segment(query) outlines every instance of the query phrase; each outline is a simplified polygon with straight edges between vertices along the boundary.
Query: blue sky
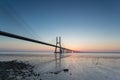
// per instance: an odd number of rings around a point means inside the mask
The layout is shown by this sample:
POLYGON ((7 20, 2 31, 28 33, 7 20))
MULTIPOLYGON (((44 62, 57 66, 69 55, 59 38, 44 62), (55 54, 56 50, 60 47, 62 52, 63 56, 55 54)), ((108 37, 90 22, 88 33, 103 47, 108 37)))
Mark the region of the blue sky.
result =
MULTIPOLYGON (((64 47, 68 47, 72 49, 84 51, 120 51, 120 4, 119 6, 120 2, 119 0, 0 0, 0 16, 1 14, 0 23, 0 30, 14 33, 32 38, 54 44, 55 42, 55 37, 57 36, 61 36, 62 38, 62 43, 64 47)), ((23 48, 19 47, 17 49, 13 47, 12 49, 6 42, 11 43, 15 46, 20 44, 22 46, 27 47, 27 50, 31 50, 33 49, 28 47, 30 46, 27 46, 26 42, 2 37, 0 37, 0 43, 3 45, 7 45, 3 48, 0 44, 0 50, 24 50, 23 48), (16 44, 14 42, 15 40, 16 44)), ((44 46, 40 45, 37 45, 38 46, 39 46, 37 50, 41 49, 42 51, 44 46)), ((30 43, 31 46, 36 46, 36 45, 37 44, 30 43)), ((46 48, 43 50, 48 50, 48 48, 46 48)))

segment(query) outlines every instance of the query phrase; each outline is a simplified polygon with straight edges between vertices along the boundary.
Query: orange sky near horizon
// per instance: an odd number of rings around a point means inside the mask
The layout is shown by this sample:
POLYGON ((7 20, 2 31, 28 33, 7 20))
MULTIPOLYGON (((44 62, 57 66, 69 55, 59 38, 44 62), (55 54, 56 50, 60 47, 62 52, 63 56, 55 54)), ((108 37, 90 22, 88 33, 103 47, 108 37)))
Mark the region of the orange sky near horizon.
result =
MULTIPOLYGON (((38 44, 34 43, 21 40, 9 38, 3 37, 1 39, 0 50, 16 51, 54 51, 55 48, 53 47, 48 46, 40 44, 38 44), (9 39, 8 41, 3 39, 9 39)), ((66 44, 62 45, 63 47, 68 48, 74 50, 86 52, 107 52, 105 51, 112 52, 116 52, 120 51, 120 45, 117 45, 120 43, 114 43, 114 46, 112 42, 111 44, 105 43, 94 43, 96 44, 88 43, 90 44, 83 43, 79 43, 75 42, 73 46, 73 41, 71 44, 68 40, 67 46, 66 44)))

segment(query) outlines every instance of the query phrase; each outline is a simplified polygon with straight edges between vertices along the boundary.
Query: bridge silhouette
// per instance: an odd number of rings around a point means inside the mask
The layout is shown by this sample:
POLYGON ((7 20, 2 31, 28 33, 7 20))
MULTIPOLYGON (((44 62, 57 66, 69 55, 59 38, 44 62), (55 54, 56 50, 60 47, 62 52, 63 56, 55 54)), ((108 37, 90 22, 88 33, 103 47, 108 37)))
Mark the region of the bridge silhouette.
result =
POLYGON ((59 37, 56 37, 56 45, 45 42, 33 39, 22 36, 11 33, 3 31, 0 31, 0 35, 3 36, 4 36, 8 37, 22 40, 36 43, 45 45, 53 47, 55 47, 55 53, 60 53, 60 56, 62 52, 63 54, 65 51, 69 53, 73 53, 71 52, 76 53, 80 52, 81 51, 70 50, 72 49, 65 48, 61 46, 61 37, 57 38, 59 37), (56 50, 59 49, 59 51, 56 50), (59 46, 58 47, 58 45, 59 45, 59 46))

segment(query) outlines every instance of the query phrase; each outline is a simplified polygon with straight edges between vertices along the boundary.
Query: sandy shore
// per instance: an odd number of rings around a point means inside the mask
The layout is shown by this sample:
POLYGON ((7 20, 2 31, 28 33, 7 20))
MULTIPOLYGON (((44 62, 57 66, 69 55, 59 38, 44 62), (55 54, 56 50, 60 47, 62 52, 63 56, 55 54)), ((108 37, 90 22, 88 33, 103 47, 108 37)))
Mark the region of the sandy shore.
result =
POLYGON ((33 67, 34 69, 34 66, 27 63, 14 60, 12 61, 1 61, 0 64, 0 80, 17 80, 15 79, 20 80, 22 80, 26 78, 27 77, 29 77, 34 74, 33 67))
POLYGON ((11 61, 1 61, 0 64, 0 80, 34 80, 32 79, 37 80, 42 80, 40 77, 40 75, 47 74, 52 74, 56 75, 60 73, 61 72, 67 72, 70 70, 68 69, 64 69, 57 71, 52 71, 44 73, 40 74, 42 73, 38 73, 34 72, 34 70, 35 66, 32 65, 27 62, 17 61, 18 60, 15 60, 11 61))
POLYGON ((0 80, 120 80, 120 55, 110 55, 112 54, 106 55, 99 55, 83 54, 72 54, 68 55, 63 55, 65 56, 61 59, 57 59, 57 61, 54 57, 54 55, 31 55, 23 55, 1 56, 0 59, 1 59, 0 64, 0 80), (18 60, 15 60, 16 59, 18 60))

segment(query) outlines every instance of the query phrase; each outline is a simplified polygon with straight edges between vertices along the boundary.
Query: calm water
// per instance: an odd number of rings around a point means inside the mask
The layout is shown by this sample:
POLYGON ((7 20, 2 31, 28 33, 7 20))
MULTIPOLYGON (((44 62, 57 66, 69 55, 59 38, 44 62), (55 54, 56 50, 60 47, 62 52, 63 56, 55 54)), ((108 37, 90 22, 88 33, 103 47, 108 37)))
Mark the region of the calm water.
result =
MULTIPOLYGON (((50 53, 46 53, 42 54, 42 53, 28 52, 27 53, 21 52, 23 53, 19 52, 20 53, 14 52, 16 53, 1 53, 0 56, 0 61, 4 61, 17 60, 28 62, 33 65, 35 65, 35 67, 34 71, 38 73, 43 73, 40 76, 42 80, 120 80, 120 53, 82 53, 78 54, 78 53, 67 54, 63 54, 63 58, 61 59, 55 60, 54 54, 50 53), (61 72, 58 74, 46 74, 49 72, 57 72, 55 71, 61 71, 61 72), (60 70, 64 70, 62 69, 69 69, 69 71, 67 73, 60 70)), ((38 79, 37 77, 36 80, 38 79)), ((32 80, 32 78, 30 79, 32 80)))

